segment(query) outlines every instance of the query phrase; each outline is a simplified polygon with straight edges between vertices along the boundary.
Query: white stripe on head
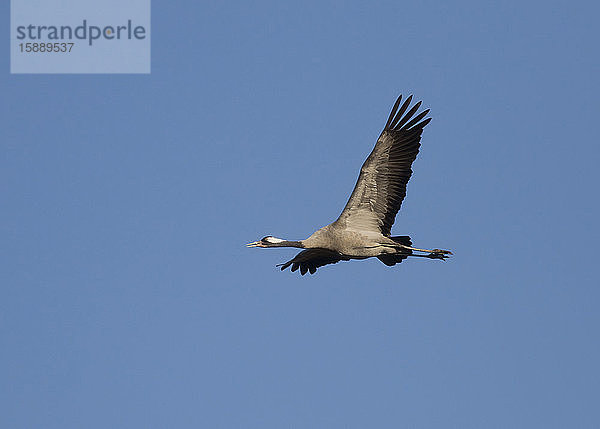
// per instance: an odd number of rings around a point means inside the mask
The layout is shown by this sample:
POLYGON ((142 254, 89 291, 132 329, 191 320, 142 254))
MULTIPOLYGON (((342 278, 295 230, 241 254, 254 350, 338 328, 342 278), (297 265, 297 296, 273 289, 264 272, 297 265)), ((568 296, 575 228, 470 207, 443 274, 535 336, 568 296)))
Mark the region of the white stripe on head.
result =
POLYGON ((270 236, 269 237, 265 237, 265 241, 275 244, 283 242, 284 240, 270 236))

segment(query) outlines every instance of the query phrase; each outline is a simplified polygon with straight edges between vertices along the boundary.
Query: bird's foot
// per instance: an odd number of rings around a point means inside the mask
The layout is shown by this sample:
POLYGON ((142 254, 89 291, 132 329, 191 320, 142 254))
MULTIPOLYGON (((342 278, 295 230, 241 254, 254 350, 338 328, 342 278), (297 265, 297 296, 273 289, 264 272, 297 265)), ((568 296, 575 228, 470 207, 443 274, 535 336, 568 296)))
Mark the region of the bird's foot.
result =
POLYGON ((432 252, 425 256, 429 257, 427 258, 444 260, 450 257, 448 256, 453 254, 452 253, 452 252, 447 250, 437 249, 433 249, 432 252))

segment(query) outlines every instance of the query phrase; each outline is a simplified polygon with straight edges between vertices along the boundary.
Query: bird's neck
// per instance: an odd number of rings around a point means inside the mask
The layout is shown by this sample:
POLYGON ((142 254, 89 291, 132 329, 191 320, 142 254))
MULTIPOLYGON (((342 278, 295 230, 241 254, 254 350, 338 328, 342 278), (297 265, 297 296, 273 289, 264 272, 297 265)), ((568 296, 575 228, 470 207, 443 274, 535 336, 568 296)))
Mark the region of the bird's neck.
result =
POLYGON ((274 244, 271 246, 276 247, 286 247, 303 248, 305 247, 302 241, 294 241, 284 240, 279 243, 274 244))

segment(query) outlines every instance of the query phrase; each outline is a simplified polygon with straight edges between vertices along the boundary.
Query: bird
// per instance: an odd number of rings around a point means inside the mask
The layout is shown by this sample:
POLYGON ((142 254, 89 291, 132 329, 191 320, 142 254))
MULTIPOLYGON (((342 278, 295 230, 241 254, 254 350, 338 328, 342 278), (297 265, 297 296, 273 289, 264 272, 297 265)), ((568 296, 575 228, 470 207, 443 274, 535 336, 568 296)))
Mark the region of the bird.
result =
POLYGON ((360 260, 375 257, 388 266, 394 266, 409 257, 419 257, 444 260, 453 254, 450 250, 414 248, 410 236, 391 236, 391 229, 406 194, 407 184, 412 174, 412 165, 419 151, 421 137, 424 128, 431 120, 428 109, 417 114, 422 104, 421 100, 411 106, 413 98, 411 94, 402 104, 402 94, 395 102, 387 121, 371 153, 362 165, 357 182, 347 203, 338 218, 332 223, 317 230, 306 239, 297 241, 281 239, 270 235, 254 242, 248 243, 247 247, 272 248, 292 247, 304 249, 291 260, 277 265, 282 271, 291 266, 292 273, 300 269, 301 275, 314 274, 318 268, 343 261, 360 260))

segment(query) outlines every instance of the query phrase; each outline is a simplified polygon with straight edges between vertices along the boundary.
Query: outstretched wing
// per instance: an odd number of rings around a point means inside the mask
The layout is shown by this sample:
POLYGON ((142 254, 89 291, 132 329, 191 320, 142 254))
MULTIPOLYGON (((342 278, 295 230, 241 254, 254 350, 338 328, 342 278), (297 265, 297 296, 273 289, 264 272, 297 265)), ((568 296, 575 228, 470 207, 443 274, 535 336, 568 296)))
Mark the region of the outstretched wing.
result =
POLYGON ((299 253, 291 260, 285 263, 277 265, 283 271, 291 265, 291 271, 293 272, 299 269, 303 276, 308 271, 313 275, 319 267, 329 264, 334 264, 342 260, 346 261, 351 259, 337 252, 326 249, 318 248, 304 250, 299 253))
POLYGON ((423 119, 428 113, 429 109, 414 116, 422 102, 417 103, 407 112, 412 100, 412 94, 399 108, 402 96, 399 97, 394 105, 384 129, 377 141, 373 150, 362 166, 358 180, 347 204, 337 221, 344 224, 347 229, 365 232, 379 232, 386 236, 390 235, 391 227, 399 210, 406 193, 406 186, 412 174, 411 166, 419 151, 421 135, 424 127, 430 122, 431 118, 423 119))

